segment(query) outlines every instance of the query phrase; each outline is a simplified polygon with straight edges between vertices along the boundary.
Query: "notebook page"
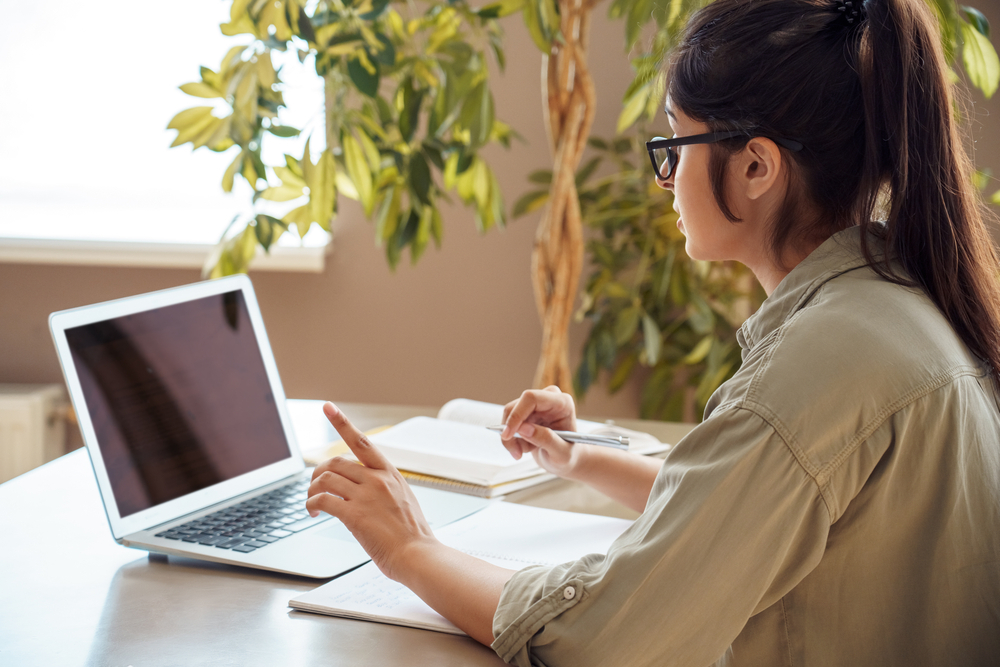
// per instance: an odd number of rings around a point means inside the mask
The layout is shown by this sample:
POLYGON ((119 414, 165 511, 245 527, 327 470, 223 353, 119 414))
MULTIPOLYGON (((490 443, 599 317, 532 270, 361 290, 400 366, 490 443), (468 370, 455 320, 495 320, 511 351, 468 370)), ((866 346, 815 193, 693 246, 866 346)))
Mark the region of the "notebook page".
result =
MULTIPOLYGON (((551 510, 500 502, 491 505, 477 513, 437 530, 436 534, 443 543, 504 568, 517 570, 533 565, 553 566, 593 553, 605 553, 613 541, 632 524, 628 520, 551 510)), ((384 577, 372 562, 290 601, 293 608, 345 617, 461 634, 460 630, 428 606, 410 590, 384 577)))
POLYGON ((488 486, 543 473, 531 457, 515 460, 503 446, 497 433, 472 425, 427 417, 414 417, 370 438, 397 468, 414 472, 488 486))

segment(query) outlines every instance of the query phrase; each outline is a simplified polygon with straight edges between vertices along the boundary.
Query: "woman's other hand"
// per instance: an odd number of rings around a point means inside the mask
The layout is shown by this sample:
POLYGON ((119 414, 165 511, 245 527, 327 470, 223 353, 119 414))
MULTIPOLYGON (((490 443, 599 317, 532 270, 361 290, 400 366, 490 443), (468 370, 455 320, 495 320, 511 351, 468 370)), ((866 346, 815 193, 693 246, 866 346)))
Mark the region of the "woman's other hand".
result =
POLYGON ((341 520, 384 574, 391 579, 398 579, 398 564, 411 546, 437 542, 411 489, 400 473, 371 442, 366 435, 359 431, 336 406, 328 402, 323 407, 326 416, 362 465, 341 457, 333 457, 315 468, 305 507, 313 517, 322 510, 341 520))
POLYGON ((526 390, 521 396, 504 407, 504 418, 505 428, 501 435, 501 441, 515 459, 520 459, 523 454, 531 453, 539 465, 547 471, 562 477, 570 477, 588 448, 584 447, 575 447, 554 434, 553 430, 576 431, 575 406, 572 396, 554 385, 541 390, 526 390))

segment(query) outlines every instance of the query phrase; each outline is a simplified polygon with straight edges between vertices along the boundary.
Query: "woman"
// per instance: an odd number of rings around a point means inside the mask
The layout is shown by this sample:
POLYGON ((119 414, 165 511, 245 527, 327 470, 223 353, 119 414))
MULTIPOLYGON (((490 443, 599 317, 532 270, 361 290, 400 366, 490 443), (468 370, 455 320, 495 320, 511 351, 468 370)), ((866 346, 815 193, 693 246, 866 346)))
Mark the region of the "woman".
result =
POLYGON ((527 392, 507 406, 504 443, 516 458, 529 452, 549 471, 590 484, 643 513, 604 557, 511 573, 445 547, 435 540, 402 478, 333 405, 326 413, 367 468, 334 459, 317 468, 306 507, 341 517, 386 575, 403 583, 472 636, 517 665, 983 665, 1000 663, 1000 426, 995 369, 1000 367, 1000 268, 970 184, 970 168, 955 130, 947 71, 932 18, 921 0, 868 0, 861 4, 823 0, 718 0, 694 16, 669 67, 666 111, 676 139, 649 142, 658 184, 673 192, 689 255, 704 260, 738 260, 752 269, 770 297, 738 332, 744 365, 712 398, 702 423, 661 462, 600 448, 566 444, 550 431, 575 427, 573 399, 554 388, 527 392))

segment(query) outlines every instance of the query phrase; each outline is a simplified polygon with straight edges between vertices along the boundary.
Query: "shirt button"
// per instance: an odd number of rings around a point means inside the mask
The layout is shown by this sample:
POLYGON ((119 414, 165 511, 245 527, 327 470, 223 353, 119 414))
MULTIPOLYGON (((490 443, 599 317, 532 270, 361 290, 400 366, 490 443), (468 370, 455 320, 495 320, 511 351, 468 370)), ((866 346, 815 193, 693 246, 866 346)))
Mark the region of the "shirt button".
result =
POLYGON ((576 593, 574 586, 567 586, 564 590, 563 595, 565 600, 570 600, 574 598, 576 593))

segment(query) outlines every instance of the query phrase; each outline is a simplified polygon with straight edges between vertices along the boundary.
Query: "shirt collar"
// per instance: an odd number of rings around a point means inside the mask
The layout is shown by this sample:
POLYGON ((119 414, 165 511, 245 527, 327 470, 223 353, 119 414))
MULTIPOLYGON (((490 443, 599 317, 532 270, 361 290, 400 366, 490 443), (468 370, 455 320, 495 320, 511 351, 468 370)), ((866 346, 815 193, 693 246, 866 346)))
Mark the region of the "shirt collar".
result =
MULTIPOLYGON (((747 319, 737 332, 737 339, 744 351, 749 350, 771 333, 796 312, 807 304, 822 285, 838 276, 867 264, 860 250, 860 227, 850 227, 836 233, 826 240, 801 262, 785 277, 757 311, 747 319)), ((873 235, 869 244, 874 255, 879 255, 879 244, 873 235)))

